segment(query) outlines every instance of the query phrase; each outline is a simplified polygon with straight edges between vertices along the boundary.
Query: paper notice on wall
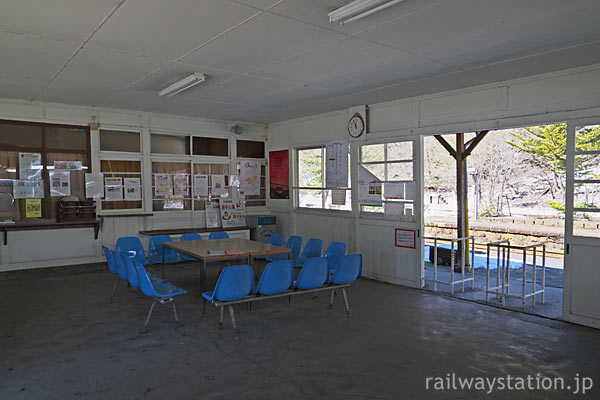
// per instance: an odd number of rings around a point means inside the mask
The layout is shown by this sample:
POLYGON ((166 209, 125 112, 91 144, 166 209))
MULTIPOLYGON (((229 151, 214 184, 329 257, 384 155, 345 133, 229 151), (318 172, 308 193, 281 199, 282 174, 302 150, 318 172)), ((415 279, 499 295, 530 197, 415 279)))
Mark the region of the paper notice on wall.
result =
POLYGON ((42 174, 43 166, 41 160, 41 153, 19 153, 19 176, 21 180, 37 180, 42 179, 42 174))
POLYGON ((387 202, 384 206, 384 215, 386 219, 402 221, 405 221, 405 204, 396 202, 387 202))
POLYGON ((384 195, 385 199, 389 199, 402 200, 404 199, 405 186, 405 182, 386 182, 384 185, 384 195))
POLYGON ((208 202, 208 200, 205 204, 206 226, 208 228, 216 228, 221 227, 220 205, 219 202, 208 202))
POLYGON ((240 177, 237 175, 230 175, 229 178, 229 186, 231 187, 235 187, 239 188, 240 186, 240 177))
POLYGON ((174 195, 179 196, 187 196, 189 192, 188 191, 188 174, 182 173, 176 173, 174 176, 174 195))
POLYGON ((124 190, 124 199, 128 201, 141 201, 141 182, 140 178, 123 178, 124 190))
POLYGON ((359 169, 359 200, 361 203, 370 202, 381 202, 382 198, 382 183, 375 175, 370 172, 365 168, 361 166, 359 169))
POLYGON ((326 187, 331 188, 344 188, 348 187, 348 142, 344 140, 326 143, 326 187))
POLYGON ((208 175, 194 175, 194 196, 197 197, 204 197, 208 196, 208 175))
POLYGON ((242 161, 240 164, 240 189, 243 190, 246 196, 251 195, 255 196, 260 195, 260 179, 261 167, 259 162, 253 161, 242 161))
POLYGON ((119 177, 106 177, 104 181, 105 191, 105 201, 119 201, 123 200, 123 178, 119 177))
POLYGON ((238 200, 228 199, 220 199, 219 203, 220 205, 221 220, 223 228, 241 227, 246 225, 245 218, 245 207, 244 203, 238 200))
POLYGON ((13 197, 16 199, 32 199, 37 198, 39 199, 44 198, 44 191, 43 180, 13 180, 13 197))
POLYGON ((34 199, 28 198, 25 205, 26 209, 26 218, 41 218, 42 214, 41 199, 34 199))
POLYGON ((61 170, 82 170, 82 161, 54 161, 54 169, 61 170))
POLYGON ((224 175, 211 175, 211 189, 212 195, 221 195, 225 194, 226 190, 225 189, 225 180, 224 175))
POLYGON ((332 192, 332 204, 335 205, 345 205, 346 203, 346 190, 334 189, 330 192, 332 192))
POLYGON ((103 183, 104 181, 103 174, 99 173, 85 173, 85 193, 86 198, 104 198, 104 187, 103 183))
POLYGON ((405 182, 405 199, 408 200, 416 200, 416 185, 415 181, 407 181, 409 182, 405 182))
POLYGON ((165 174, 156 173, 154 176, 155 196, 166 196, 172 194, 172 189, 170 176, 169 174, 165 174))
POLYGON ((55 197, 60 196, 68 196, 71 194, 70 187, 70 171, 58 170, 49 171, 50 185, 50 190, 51 196, 55 197))

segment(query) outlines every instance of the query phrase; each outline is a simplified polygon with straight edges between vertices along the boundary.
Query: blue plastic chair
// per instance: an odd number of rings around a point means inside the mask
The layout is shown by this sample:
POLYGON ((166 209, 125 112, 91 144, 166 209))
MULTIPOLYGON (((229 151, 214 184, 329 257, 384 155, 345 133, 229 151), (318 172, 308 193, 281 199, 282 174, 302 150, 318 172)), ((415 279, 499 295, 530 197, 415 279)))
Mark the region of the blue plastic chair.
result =
MULTIPOLYGON (((150 238, 148 253, 148 259, 153 263, 158 264, 162 264, 163 260, 163 249, 162 242, 172 242, 172 238, 167 235, 157 235, 150 238)), ((165 264, 171 264, 176 263, 181 261, 178 253, 174 250, 169 248, 165 248, 165 264)))
POLYGON ((118 253, 135 254, 134 259, 144 265, 150 264, 150 261, 146 257, 142 244, 139 238, 131 236, 129 237, 120 237, 117 241, 115 247, 115 251, 118 253))
POLYGON ((323 257, 313 258, 307 259, 301 269, 297 280, 294 286, 295 288, 305 290, 315 289, 324 285, 328 280, 329 275, 328 270, 327 259, 323 257))
POLYGON ((291 287, 294 279, 294 271, 292 263, 288 260, 278 261, 267 264, 262 274, 257 287, 255 293, 263 295, 273 295, 283 293, 291 287))
MULTIPOLYGON (((198 240, 202 240, 202 236, 197 233, 188 233, 181 235, 180 240, 181 241, 198 240)), ((182 260, 191 261, 200 261, 199 259, 183 254, 179 253, 179 255, 182 260)))
POLYGON ((127 254, 123 253, 119 253, 118 255, 121 259, 127 273, 128 281, 133 288, 140 289, 141 285, 138 277, 138 273, 133 263, 132 259, 127 254))
MULTIPOLYGON (((302 238, 299 236, 290 236, 286 242, 285 247, 291 249, 291 259, 296 260, 300 256, 300 252, 302 248, 302 238)), ((267 257, 267 261, 275 261, 284 260, 288 259, 288 256, 284 254, 280 255, 276 255, 267 257)))
MULTIPOLYGON (((331 282, 334 285, 339 285, 350 284, 360 277, 362 269, 362 255, 358 254, 353 254, 342 257, 338 266, 333 275, 331 282)), ((341 288, 343 294, 346 312, 348 317, 351 317, 350 309, 345 286, 341 288)), ((335 286, 331 291, 329 306, 332 309, 335 293, 335 286)))
MULTIPOLYGON (((232 266, 224 268, 219 276, 214 290, 209 292, 202 293, 203 298, 207 301, 211 302, 215 301, 226 302, 239 300, 251 294, 254 290, 254 271, 250 265, 240 265, 238 266, 232 266)), ((234 313, 232 305, 228 305, 230 315, 235 339, 238 340, 237 329, 234 313)), ((223 325, 223 305, 218 308, 218 325, 220 329, 223 325)))
POLYGON ((227 232, 211 232, 209 235, 209 240, 220 239, 228 239, 230 238, 227 232))
POLYGON ((346 255, 346 244, 342 242, 331 242, 328 247, 325 253, 325 258, 327 258, 329 272, 332 273, 337 267, 339 263, 341 258, 346 255))
POLYGON ((310 238, 306 244, 302 253, 298 259, 294 263, 295 267, 300 267, 309 259, 314 258, 318 258, 322 257, 323 243, 322 239, 310 238))
MULTIPOLYGON (((277 233, 273 233, 269 239, 268 244, 276 246, 283 247, 284 245, 284 236, 281 234, 277 233)), ((260 260, 267 259, 267 257, 265 256, 258 256, 254 258, 257 259, 262 259, 260 260)), ((283 257, 279 259, 285 260, 287 258, 283 257)))
POLYGON ((180 295, 186 294, 187 291, 148 273, 142 264, 134 260, 132 261, 137 271, 138 278, 141 286, 142 292, 146 295, 155 299, 155 300, 152 304, 144 325, 144 329, 146 329, 155 306, 158 301, 162 304, 171 302, 176 322, 179 322, 178 319, 176 310, 174 297, 180 295))
POLYGON ((120 269, 119 264, 115 259, 115 255, 107 246, 102 246, 108 265, 109 271, 115 275, 115 282, 109 298, 109 302, 111 302, 115 292, 117 286, 120 279, 121 279, 120 274, 120 269))

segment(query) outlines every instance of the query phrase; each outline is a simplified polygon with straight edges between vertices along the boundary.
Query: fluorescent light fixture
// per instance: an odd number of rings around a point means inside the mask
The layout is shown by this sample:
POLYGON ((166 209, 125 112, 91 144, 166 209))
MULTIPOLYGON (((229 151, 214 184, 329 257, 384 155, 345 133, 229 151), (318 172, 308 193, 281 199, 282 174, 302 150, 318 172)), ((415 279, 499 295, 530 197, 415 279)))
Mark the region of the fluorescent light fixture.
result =
POLYGON ((206 75, 202 73, 193 73, 187 77, 171 85, 164 89, 159 92, 159 96, 165 96, 169 97, 179 93, 205 81, 206 75))
POLYGON ((356 0, 333 11, 328 14, 331 23, 338 22, 343 25, 365 17, 385 9, 403 1, 404 0, 356 0))

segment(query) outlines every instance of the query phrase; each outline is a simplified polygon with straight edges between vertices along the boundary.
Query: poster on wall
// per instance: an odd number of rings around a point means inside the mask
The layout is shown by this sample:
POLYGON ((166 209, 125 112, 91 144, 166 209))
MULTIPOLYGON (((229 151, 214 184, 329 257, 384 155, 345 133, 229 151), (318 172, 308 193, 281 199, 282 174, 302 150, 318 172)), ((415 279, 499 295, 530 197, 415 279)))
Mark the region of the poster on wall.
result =
POLYGON ((63 170, 82 170, 82 162, 80 161, 54 161, 54 169, 63 170))
POLYGON ((194 175, 194 196, 197 197, 204 197, 208 196, 208 175, 194 175))
POLYGON ((348 187, 348 142, 344 140, 326 143, 326 188, 344 188, 348 187))
POLYGON ((384 185, 384 196, 386 199, 403 200, 405 195, 405 186, 404 182, 386 182, 384 185))
POLYGON ((370 172, 365 168, 361 166, 359 170, 359 201, 362 203, 366 203, 373 202, 377 203, 381 202, 382 198, 382 182, 375 175, 370 172))
POLYGON ((42 172, 43 168, 42 164, 41 153, 19 153, 19 176, 21 180, 35 180, 42 179, 42 172))
POLYGON ((58 170, 49 171, 50 185, 50 192, 52 197, 63 196, 68 196, 71 194, 70 187, 70 171, 58 170))
POLYGON ((123 178, 119 177, 105 177, 105 200, 110 201, 119 201, 123 200, 123 178))
POLYGON ((396 228, 395 231, 395 246, 398 247, 416 249, 416 230, 412 230, 396 228))
POLYGON ((206 226, 208 228, 217 228, 221 227, 220 205, 219 202, 208 202, 208 200, 205 204, 206 226))
POLYGON ((259 162, 255 161, 242 161, 240 164, 240 189, 243 190, 246 196, 255 196, 260 195, 260 179, 261 167, 259 162))
POLYGON ((187 196, 188 194, 188 174, 182 173, 176 173, 174 176, 174 195, 179 196, 187 196))
POLYGON ((104 187, 103 183, 104 181, 103 174, 99 173, 85 173, 85 193, 86 198, 104 198, 104 187))
POLYGON ((128 201, 141 201, 141 182, 140 178, 123 178, 124 190, 124 199, 128 201))
POLYGON ((41 218, 42 214, 41 199, 33 199, 29 198, 27 199, 26 200, 26 218, 41 218))
POLYGON ((172 194, 172 189, 170 175, 168 174, 162 174, 158 173, 154 174, 155 196, 166 196, 172 194))
POLYGON ((332 192, 332 204, 335 205, 345 205, 346 203, 346 190, 340 189, 334 189, 330 192, 332 192))
POLYGON ((270 191, 270 198, 275 199, 290 199, 289 188, 289 154, 288 150, 281 150, 279 151, 275 151, 269 152, 269 177, 270 181, 269 185, 270 191))
POLYGON ((33 199, 37 198, 39 199, 44 198, 44 191, 43 180, 13 180, 13 197, 16 199, 33 199))
POLYGON ((220 205, 221 220, 223 228, 242 227, 246 225, 245 216, 245 206, 243 201, 236 200, 230 199, 220 199, 219 203, 220 205))
POLYGON ((211 189, 212 195, 222 195, 226 193, 225 188, 225 180, 224 175, 211 175, 211 189))

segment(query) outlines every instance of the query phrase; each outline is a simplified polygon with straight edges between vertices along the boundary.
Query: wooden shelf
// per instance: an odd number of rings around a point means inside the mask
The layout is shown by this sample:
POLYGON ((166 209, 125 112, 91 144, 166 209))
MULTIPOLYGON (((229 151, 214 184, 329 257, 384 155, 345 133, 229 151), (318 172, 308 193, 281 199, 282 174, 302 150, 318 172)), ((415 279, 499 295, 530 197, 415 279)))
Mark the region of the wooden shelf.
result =
POLYGON ((53 219, 37 219, 35 220, 28 220, 16 221, 15 224, 5 225, 0 225, 0 229, 4 234, 4 245, 7 245, 7 236, 8 231, 40 230, 65 229, 87 228, 86 227, 94 228, 94 236, 97 241, 98 235, 101 225, 101 221, 79 221, 75 220, 58 222, 53 219))

